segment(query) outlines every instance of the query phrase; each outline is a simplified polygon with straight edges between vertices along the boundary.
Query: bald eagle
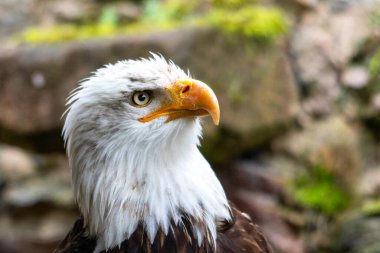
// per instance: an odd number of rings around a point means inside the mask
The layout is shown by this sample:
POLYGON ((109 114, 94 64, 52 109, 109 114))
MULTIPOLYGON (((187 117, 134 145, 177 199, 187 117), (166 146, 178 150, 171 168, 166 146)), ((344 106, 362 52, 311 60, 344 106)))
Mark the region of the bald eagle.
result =
POLYGON ((159 55, 153 54, 150 58, 124 61, 98 69, 93 75, 81 82, 68 98, 66 116, 63 133, 72 174, 72 185, 81 216, 66 237, 57 248, 57 253, 70 253, 77 252, 86 253, 115 252, 134 253, 181 253, 206 252, 211 253, 270 252, 270 248, 259 228, 251 220, 248 215, 239 211, 228 201, 221 185, 210 166, 198 149, 201 133, 200 116, 210 115, 217 126, 220 115, 218 101, 212 89, 204 83, 193 79, 176 65, 159 55))

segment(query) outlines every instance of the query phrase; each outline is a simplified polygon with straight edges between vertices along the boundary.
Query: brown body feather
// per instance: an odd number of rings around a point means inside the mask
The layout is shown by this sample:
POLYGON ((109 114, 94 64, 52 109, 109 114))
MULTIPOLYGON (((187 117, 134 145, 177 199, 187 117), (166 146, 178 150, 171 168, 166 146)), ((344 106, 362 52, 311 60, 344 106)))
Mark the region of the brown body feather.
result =
MULTIPOLYGON (((157 235, 153 243, 150 243, 145 233, 141 227, 137 229, 135 233, 118 247, 101 252, 104 253, 198 253, 265 253, 272 252, 268 243, 258 226, 252 222, 248 215, 241 212, 232 206, 232 214, 234 218, 232 222, 223 221, 218 224, 218 234, 215 246, 207 238, 207 232, 204 230, 206 240, 200 245, 198 245, 192 230, 191 219, 184 216, 182 220, 183 224, 180 226, 173 226, 166 236, 160 231, 157 235)), ((76 221, 73 228, 59 246, 55 252, 58 253, 92 253, 96 246, 96 238, 89 238, 82 217, 76 221)))

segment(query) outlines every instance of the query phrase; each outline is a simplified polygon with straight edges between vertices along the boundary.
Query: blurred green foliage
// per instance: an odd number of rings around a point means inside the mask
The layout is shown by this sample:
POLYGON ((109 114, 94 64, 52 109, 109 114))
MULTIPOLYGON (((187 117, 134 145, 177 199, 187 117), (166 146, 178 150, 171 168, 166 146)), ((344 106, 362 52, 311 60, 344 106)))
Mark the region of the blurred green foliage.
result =
POLYGON ((199 5, 199 1, 189 0, 190 1, 180 0, 167 0, 162 2, 155 0, 145 0, 143 6, 143 13, 140 19, 140 22, 148 23, 161 24, 165 23, 168 24, 175 22, 180 23, 192 17, 193 13, 199 5))
POLYGON ((374 94, 380 92, 380 47, 372 56, 369 60, 368 67, 369 72, 370 76, 371 80, 370 78, 369 92, 374 94))
POLYGON ((189 0, 167 0, 163 1, 151 0, 144 0, 142 6, 142 14, 136 22, 121 23, 119 18, 118 13, 114 7, 104 6, 96 21, 80 24, 68 24, 56 25, 48 28, 36 27, 29 28, 17 35, 13 37, 12 41, 16 43, 55 43, 64 41, 81 40, 92 38, 113 36, 125 34, 137 33, 171 29, 180 25, 212 26, 232 34, 241 35, 248 38, 270 41, 284 34, 287 29, 287 25, 285 16, 279 9, 272 7, 264 7, 257 4, 255 0, 213 0, 208 5, 201 1, 189 0))
POLYGON ((377 51, 371 58, 369 63, 369 67, 370 75, 373 77, 379 75, 380 71, 380 50, 377 50, 377 51))
POLYGON ((227 90, 227 94, 230 101, 234 104, 241 104, 245 101, 245 97, 241 94, 244 94, 243 88, 241 84, 238 80, 232 80, 229 85, 227 90))
POLYGON ((380 199, 376 199, 378 200, 372 200, 367 202, 363 204, 362 211, 365 215, 379 215, 380 213, 380 199))
POLYGON ((334 216, 342 212, 350 205, 352 198, 348 192, 347 192, 338 184, 334 174, 324 166, 318 165, 312 168, 311 170, 301 174, 295 178, 291 190, 296 201, 303 206, 314 209, 329 216, 334 216))
POLYGON ((115 27, 118 25, 119 17, 114 7, 109 6, 104 8, 103 8, 98 21, 98 25, 103 26, 115 27))
POLYGON ((216 9, 210 12, 206 20, 211 24, 220 29, 233 34, 243 35, 244 37, 256 39, 272 40, 285 33, 287 29, 286 21, 282 12, 278 9, 259 6, 249 6, 237 10, 221 9, 216 9))
POLYGON ((258 1, 254 0, 212 0, 212 4, 219 7, 228 8, 233 8, 245 6, 249 4, 255 3, 258 1))
POLYGON ((380 28, 380 11, 378 10, 374 10, 372 13, 370 19, 371 17, 370 23, 372 27, 376 28, 380 28))
POLYGON ((53 26, 48 28, 38 27, 32 27, 27 29, 20 34, 12 38, 17 41, 29 43, 54 43, 62 41, 77 40, 91 38, 101 36, 105 36, 114 34, 118 23, 118 17, 114 8, 108 7, 103 9, 97 21, 93 23, 89 24, 80 25, 72 24, 66 24, 53 26))
MULTIPOLYGON (((372 92, 379 92, 380 90, 380 48, 377 49, 377 50, 372 56, 369 60, 368 68, 370 75, 371 79, 371 85, 373 89, 372 92)), ((378 10, 374 10, 371 16, 371 26, 375 28, 376 29, 380 29, 380 11, 378 10)))
MULTIPOLYGON (((46 27, 31 27, 13 37, 11 41, 18 43, 29 43, 33 44, 46 43, 56 43, 65 41, 82 40, 93 38, 116 36, 122 34, 128 34, 154 31, 157 27, 148 24, 148 21, 157 22, 152 20, 151 20, 149 15, 153 15, 152 12, 154 9, 153 5, 147 3, 141 22, 122 24, 119 21, 119 17, 117 12, 114 7, 108 6, 104 7, 101 12, 98 19, 94 22, 90 22, 83 24, 67 24, 57 25, 45 28, 46 27), (144 18, 148 18, 145 23, 144 18)), ((172 28, 172 26, 159 21, 160 29, 163 30, 172 28)), ((159 9, 155 11, 162 13, 159 9)), ((146 1, 150 3, 154 1, 146 1)))

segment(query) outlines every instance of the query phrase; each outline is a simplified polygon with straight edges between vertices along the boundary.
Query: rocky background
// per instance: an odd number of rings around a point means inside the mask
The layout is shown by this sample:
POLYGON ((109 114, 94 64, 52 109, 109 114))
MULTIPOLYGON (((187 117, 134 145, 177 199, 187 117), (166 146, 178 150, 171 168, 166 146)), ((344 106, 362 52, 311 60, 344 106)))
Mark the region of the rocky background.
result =
POLYGON ((193 76, 210 84, 216 92, 221 106, 221 125, 216 129, 205 119, 205 135, 202 148, 222 182, 230 199, 249 214, 263 229, 276 251, 282 253, 323 252, 374 253, 380 251, 380 0, 279 0, 275 1, 225 0, 186 1, 179 0, 155 1, 107 1, 73 0, 59 1, 37 0, 1 0, 0 5, 0 253, 39 252, 51 252, 67 232, 78 215, 70 187, 70 174, 60 133, 63 123, 61 117, 68 92, 92 71, 106 63, 121 59, 148 56, 150 51, 159 52, 192 72, 193 76))

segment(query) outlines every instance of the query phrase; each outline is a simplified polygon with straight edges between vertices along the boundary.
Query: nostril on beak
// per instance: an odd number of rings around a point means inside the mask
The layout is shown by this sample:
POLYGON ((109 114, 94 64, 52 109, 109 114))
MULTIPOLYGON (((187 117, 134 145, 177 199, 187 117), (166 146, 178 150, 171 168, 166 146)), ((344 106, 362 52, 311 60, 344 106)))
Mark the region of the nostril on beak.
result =
POLYGON ((181 93, 183 94, 189 91, 190 89, 190 85, 186 85, 182 90, 181 93))

